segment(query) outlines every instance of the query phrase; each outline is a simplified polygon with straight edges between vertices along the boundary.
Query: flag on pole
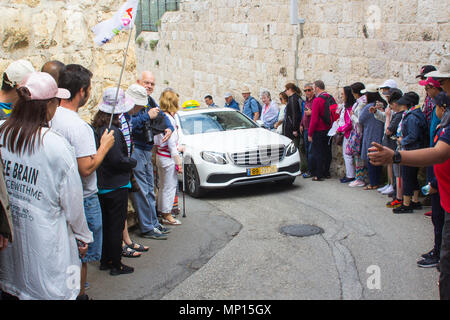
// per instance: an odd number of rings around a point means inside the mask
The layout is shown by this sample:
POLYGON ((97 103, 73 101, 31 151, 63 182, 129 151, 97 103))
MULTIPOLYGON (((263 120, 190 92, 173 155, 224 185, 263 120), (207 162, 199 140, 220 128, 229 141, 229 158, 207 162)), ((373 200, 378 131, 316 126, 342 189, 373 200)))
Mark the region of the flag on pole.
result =
POLYGON ((111 19, 102 22, 95 26, 92 30, 95 35, 94 41, 97 45, 101 46, 106 43, 110 41, 114 36, 120 33, 120 31, 130 29, 134 24, 137 13, 138 5, 140 0, 128 0, 111 19))

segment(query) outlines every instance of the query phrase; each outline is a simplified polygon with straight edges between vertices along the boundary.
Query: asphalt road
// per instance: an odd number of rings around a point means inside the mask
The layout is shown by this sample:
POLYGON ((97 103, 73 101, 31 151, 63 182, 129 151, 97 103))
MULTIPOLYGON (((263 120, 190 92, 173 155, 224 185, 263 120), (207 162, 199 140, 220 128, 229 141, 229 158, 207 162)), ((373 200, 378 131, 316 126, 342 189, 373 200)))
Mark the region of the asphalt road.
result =
POLYGON ((103 299, 234 300, 251 300, 370 299, 438 299, 438 272, 434 269, 421 269, 415 265, 421 254, 430 251, 433 243, 433 227, 430 219, 423 215, 427 208, 413 214, 395 215, 384 206, 388 199, 375 191, 348 188, 335 179, 319 182, 298 178, 292 187, 284 187, 274 184, 255 185, 211 192, 204 199, 198 200, 187 197, 187 218, 182 219, 183 225, 175 228, 167 241, 146 240, 134 235, 134 239, 151 247, 150 252, 137 259, 124 259, 124 263, 136 267, 134 274, 115 277, 98 270, 96 264, 92 264, 89 269, 90 288, 87 293, 94 299, 103 299), (289 237, 280 233, 281 226, 310 223, 326 230, 323 234, 306 238, 289 237))

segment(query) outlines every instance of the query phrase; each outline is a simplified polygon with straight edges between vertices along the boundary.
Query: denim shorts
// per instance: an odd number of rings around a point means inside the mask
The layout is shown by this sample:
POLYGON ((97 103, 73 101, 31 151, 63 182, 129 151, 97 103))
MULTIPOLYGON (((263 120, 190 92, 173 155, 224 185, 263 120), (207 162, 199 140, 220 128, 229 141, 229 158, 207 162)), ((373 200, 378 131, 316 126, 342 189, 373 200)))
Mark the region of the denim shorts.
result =
POLYGON ((86 219, 88 226, 89 230, 93 233, 94 242, 88 244, 88 251, 85 257, 80 260, 84 263, 98 261, 100 261, 102 252, 102 242, 103 238, 102 231, 102 213, 100 204, 97 194, 91 196, 84 199, 84 206, 86 219))

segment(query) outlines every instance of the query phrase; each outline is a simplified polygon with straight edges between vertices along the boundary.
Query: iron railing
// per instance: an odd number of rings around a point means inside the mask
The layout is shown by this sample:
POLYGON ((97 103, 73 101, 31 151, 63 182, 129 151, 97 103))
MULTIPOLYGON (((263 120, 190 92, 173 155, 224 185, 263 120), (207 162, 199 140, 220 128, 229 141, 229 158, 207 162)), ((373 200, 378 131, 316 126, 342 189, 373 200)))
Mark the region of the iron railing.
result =
POLYGON ((139 6, 136 19, 136 37, 143 31, 148 31, 157 32, 160 24, 160 20, 163 15, 166 11, 175 11, 179 10, 179 4, 180 0, 140 0, 139 6))

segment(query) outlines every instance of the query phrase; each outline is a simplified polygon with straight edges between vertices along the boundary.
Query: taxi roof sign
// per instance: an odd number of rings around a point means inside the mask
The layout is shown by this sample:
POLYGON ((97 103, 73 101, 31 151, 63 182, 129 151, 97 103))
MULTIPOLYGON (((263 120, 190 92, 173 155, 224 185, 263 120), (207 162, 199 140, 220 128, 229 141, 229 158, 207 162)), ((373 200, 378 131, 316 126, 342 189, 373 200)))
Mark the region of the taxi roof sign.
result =
POLYGON ((189 100, 185 102, 184 102, 182 106, 182 108, 184 111, 198 109, 200 107, 200 103, 198 101, 194 100, 189 100))

